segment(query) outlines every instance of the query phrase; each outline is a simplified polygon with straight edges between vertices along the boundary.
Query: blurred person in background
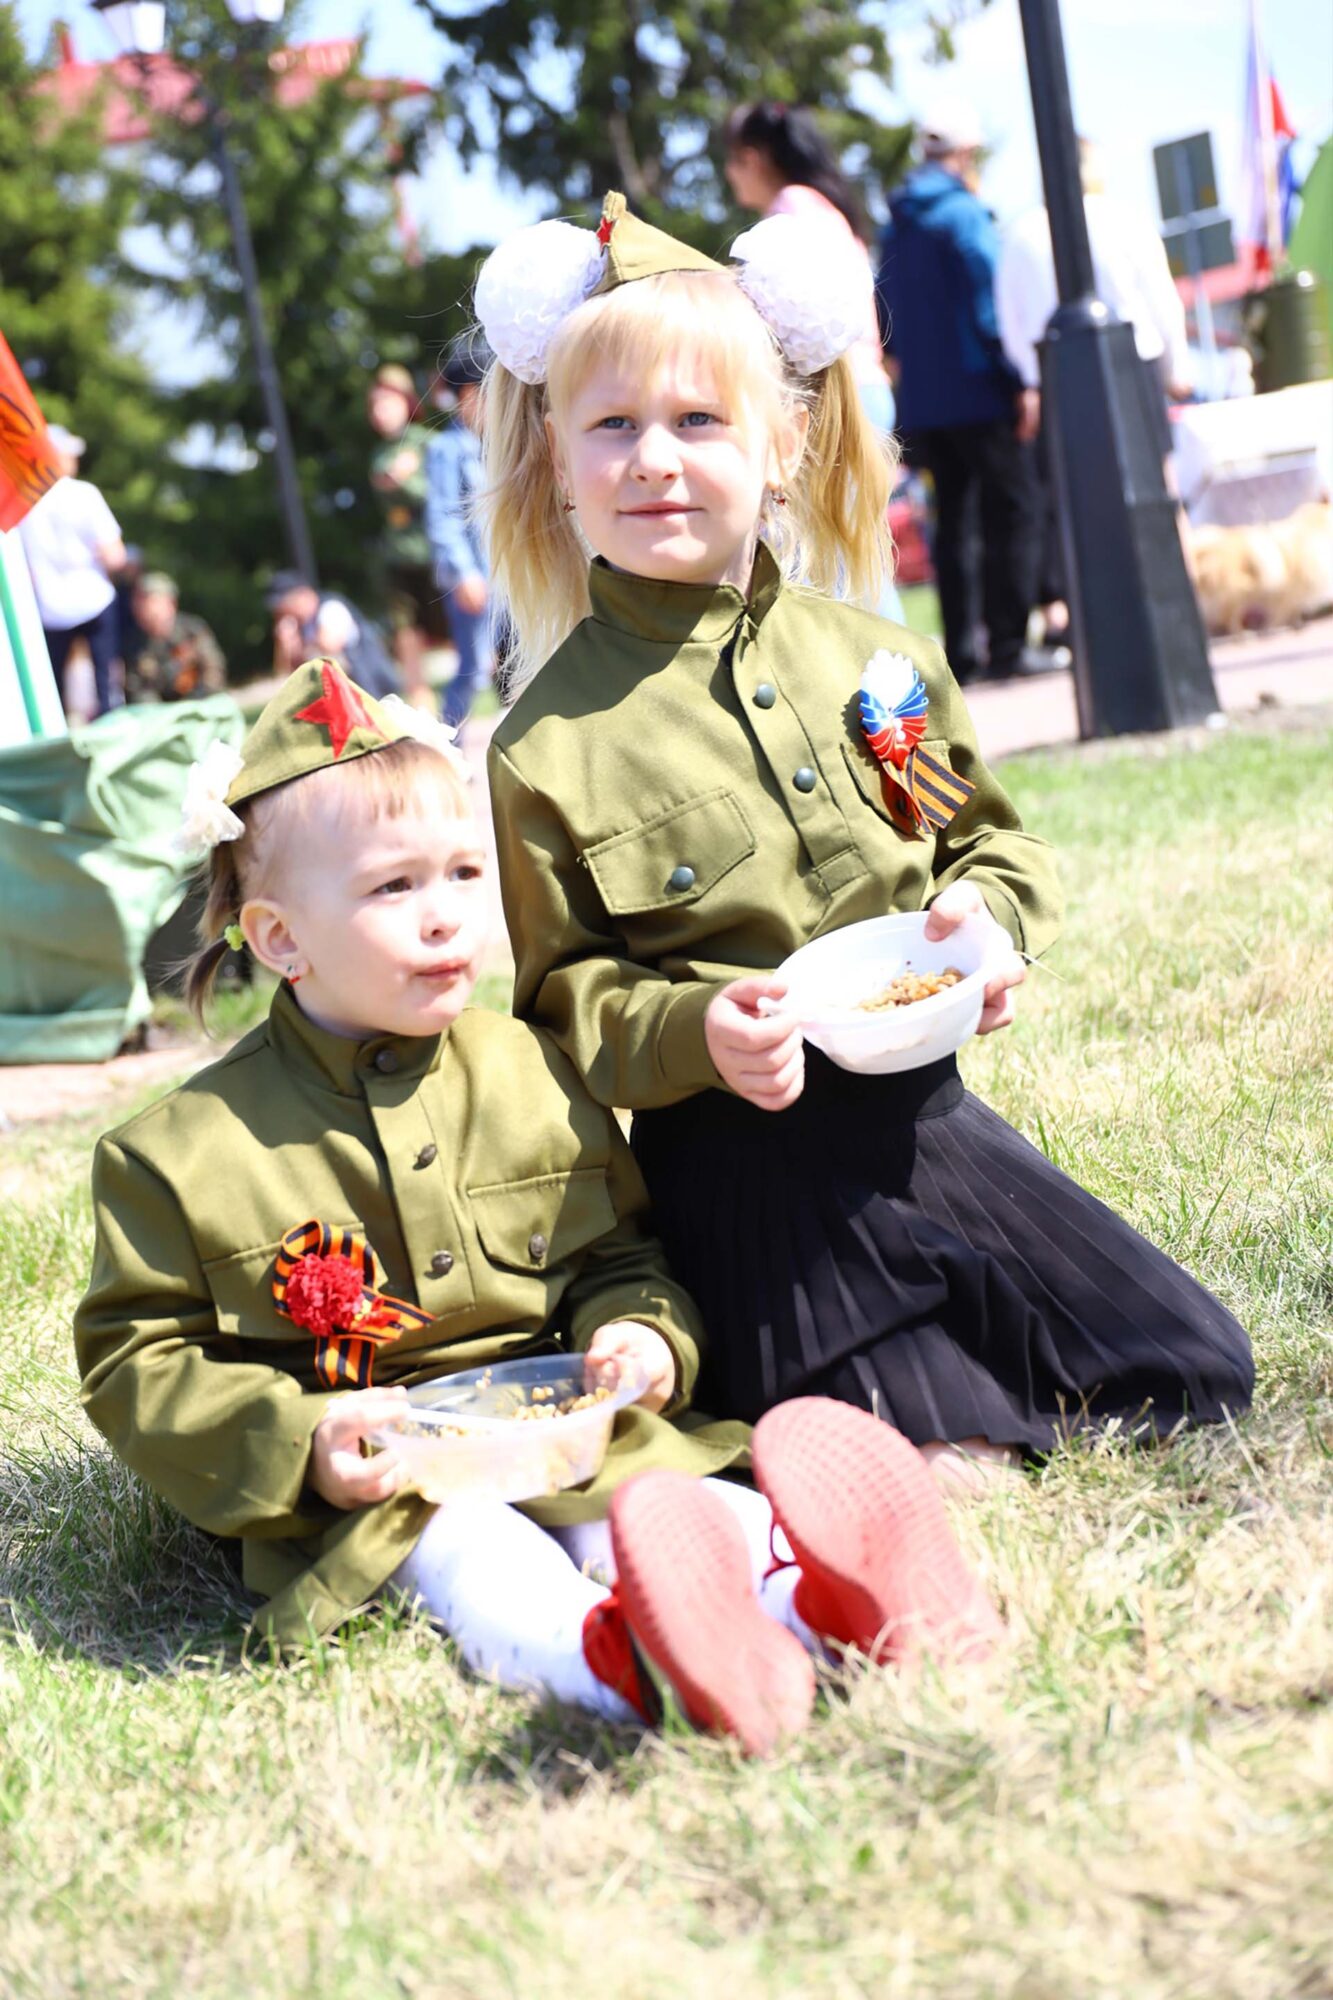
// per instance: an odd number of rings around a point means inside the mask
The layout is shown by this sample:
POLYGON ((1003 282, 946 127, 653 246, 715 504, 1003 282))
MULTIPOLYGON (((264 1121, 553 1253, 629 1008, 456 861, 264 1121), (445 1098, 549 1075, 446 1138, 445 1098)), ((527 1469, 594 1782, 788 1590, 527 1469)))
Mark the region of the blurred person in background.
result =
POLYGON ((896 368, 899 420, 911 462, 930 473, 936 498, 935 564, 947 654, 958 682, 1006 678, 1050 663, 1026 652, 1026 631, 1035 596, 1037 554, 1034 482, 1029 445, 1037 427, 1039 405, 1004 352, 995 315, 994 280, 999 239, 992 215, 977 192, 983 140, 978 115, 964 100, 947 99, 930 108, 917 129, 922 161, 890 199, 890 219, 882 236, 877 289, 885 345, 896 368))
POLYGON ((432 431, 414 419, 419 406, 415 382, 406 366, 386 363, 376 371, 367 393, 367 418, 379 441, 370 461, 370 484, 383 517, 380 544, 387 587, 393 652, 406 690, 412 694, 425 686, 425 652, 446 642, 447 628, 432 573, 430 549, 424 525, 426 490, 425 458, 432 431))
POLYGON ((120 618, 112 576, 123 568, 127 557, 120 528, 98 486, 76 476, 87 443, 61 425, 52 423, 47 430, 63 474, 23 518, 18 527, 61 700, 65 705, 65 671, 72 643, 82 637, 91 655, 99 716, 114 706, 113 675, 119 656, 120 618))
MULTIPOLYGON (((885 366, 876 306, 871 245, 873 233, 860 198, 808 109, 775 101, 738 106, 728 117, 722 131, 725 176, 737 205, 762 217, 785 213, 825 221, 834 235, 853 242, 866 259, 866 325, 863 337, 848 353, 865 413, 883 437, 892 438, 896 417, 893 386, 885 366)), ((890 586, 877 607, 880 615, 901 621, 903 614, 897 590, 890 586)))
POLYGON ((127 702, 171 702, 206 696, 222 691, 226 685, 225 657, 210 627, 201 617, 179 611, 179 589, 174 579, 160 570, 141 575, 132 592, 132 614, 141 639, 125 656, 125 696, 127 702))
POLYGON ((133 544, 125 544, 124 562, 111 576, 116 599, 117 631, 117 653, 122 662, 128 662, 143 644, 144 636, 134 616, 133 603, 134 592, 145 567, 142 548, 133 544))
POLYGON ((360 686, 376 697, 399 691, 399 676, 375 622, 348 599, 333 593, 323 593, 296 570, 276 572, 264 598, 273 620, 274 671, 284 676, 308 659, 325 650, 319 633, 339 641, 329 648, 360 686))
POLYGON ((494 664, 489 558, 474 505, 484 483, 480 438, 481 385, 492 357, 481 341, 463 335, 451 345, 440 368, 440 379, 452 395, 454 407, 428 444, 425 524, 431 552, 435 585, 446 601, 449 628, 459 656, 456 673, 446 689, 442 707, 443 721, 456 728, 465 720, 479 691, 488 684, 494 664))
MULTIPOLYGON (((1169 270, 1166 251, 1153 216, 1107 197, 1098 150, 1087 140, 1079 139, 1080 170, 1097 296, 1132 328, 1145 376, 1145 391, 1159 450, 1165 460, 1173 445, 1166 402, 1188 400, 1192 395, 1185 309, 1169 270)), ((1037 348, 1059 303, 1047 211, 1040 203, 1013 222, 1003 234, 995 276, 996 318, 1006 354, 1032 396, 1040 395, 1040 373, 1037 348)), ((1043 545, 1040 590, 1047 643, 1063 643, 1068 635, 1063 568, 1044 431, 1039 430, 1036 442, 1043 545)))

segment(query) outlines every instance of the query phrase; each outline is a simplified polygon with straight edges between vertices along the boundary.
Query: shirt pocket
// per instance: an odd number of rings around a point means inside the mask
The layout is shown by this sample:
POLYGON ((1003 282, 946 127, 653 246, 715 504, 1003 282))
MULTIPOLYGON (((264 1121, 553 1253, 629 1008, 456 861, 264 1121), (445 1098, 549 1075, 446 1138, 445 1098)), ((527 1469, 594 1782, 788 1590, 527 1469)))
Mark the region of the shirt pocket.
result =
POLYGON ((578 1168, 567 1174, 548 1175, 470 1189, 466 1196, 482 1251, 491 1265, 537 1277, 567 1264, 616 1228, 617 1217, 603 1168, 578 1168))
MULTIPOLYGON (((864 740, 844 738, 842 748, 846 764, 862 794, 881 819, 898 831, 887 804, 884 768, 864 740)), ((919 747, 947 768, 952 769, 948 738, 923 739, 919 747)), ((920 837, 899 835, 904 838, 920 837)))
MULTIPOLYGON (((262 1343, 270 1350, 262 1357, 278 1366, 313 1364, 313 1336, 279 1312, 273 1294, 274 1269, 282 1243, 276 1242, 205 1263, 202 1268, 212 1296, 220 1334, 226 1339, 247 1345, 262 1343), (273 1351, 281 1344, 290 1350, 288 1357, 273 1351)), ((361 1236, 363 1227, 354 1219, 332 1225, 361 1236)), ((383 1275, 379 1272, 377 1288, 383 1285, 383 1275)))
POLYGON ((695 904, 757 850, 755 838, 737 797, 727 788, 717 788, 681 805, 677 805, 585 849, 582 853, 607 912, 619 918, 695 904))

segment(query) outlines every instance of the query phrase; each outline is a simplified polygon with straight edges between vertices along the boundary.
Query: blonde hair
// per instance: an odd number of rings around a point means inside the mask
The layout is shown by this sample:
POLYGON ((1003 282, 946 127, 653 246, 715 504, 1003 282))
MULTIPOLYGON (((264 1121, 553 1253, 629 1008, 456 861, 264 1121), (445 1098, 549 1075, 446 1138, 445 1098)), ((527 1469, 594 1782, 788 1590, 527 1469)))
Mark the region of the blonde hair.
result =
POLYGON ((341 809, 356 807, 367 820, 403 818, 429 789, 446 801, 454 818, 471 819, 474 810, 465 779, 448 758, 410 736, 342 763, 328 765, 253 796, 235 808, 246 829, 236 840, 216 845, 200 873, 207 893, 196 931, 200 947, 184 966, 184 996, 191 1011, 202 1025, 221 964, 230 947, 224 933, 236 921, 245 902, 280 885, 284 863, 320 798, 333 798, 341 809))
POLYGON ((667 360, 696 355, 709 368, 724 399, 735 404, 772 439, 779 439, 801 409, 809 412, 805 448, 796 450, 785 480, 786 507, 761 529, 789 579, 874 605, 892 576, 894 555, 887 511, 897 453, 866 416, 846 357, 811 378, 799 378, 786 366, 773 335, 729 271, 665 273, 629 282, 587 300, 563 321, 551 346, 546 384, 526 386, 497 363, 486 378, 482 427, 488 483, 479 508, 487 527, 494 585, 508 609, 514 639, 507 674, 510 692, 524 685, 588 613, 587 553, 562 504, 545 427, 547 414, 559 415, 597 367, 624 368, 648 378, 667 360))

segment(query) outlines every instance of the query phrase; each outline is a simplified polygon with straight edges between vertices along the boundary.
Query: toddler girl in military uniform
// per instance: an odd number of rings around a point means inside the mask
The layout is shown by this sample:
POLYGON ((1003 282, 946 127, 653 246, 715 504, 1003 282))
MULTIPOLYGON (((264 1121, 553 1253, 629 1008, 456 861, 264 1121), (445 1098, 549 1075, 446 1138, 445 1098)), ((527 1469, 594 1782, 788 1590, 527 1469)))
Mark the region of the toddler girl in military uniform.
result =
POLYGON ((268 1019, 217 1061, 99 1143, 94 1171, 96 1263, 75 1327, 86 1411, 126 1462, 201 1528, 241 1540, 246 1583, 269 1600, 257 1623, 282 1642, 326 1632, 367 1599, 393 1588, 423 1600, 477 1670, 623 1720, 653 1709, 652 1662, 692 1717, 762 1751, 803 1722, 813 1699, 813 1632, 895 1657, 924 1644, 982 1650, 996 1627, 911 1446, 854 1413, 815 1400, 756 1440, 755 1467, 768 1495, 711 1476, 744 1458, 749 1431, 686 1414, 701 1340, 697 1314, 646 1228, 644 1189, 625 1140, 544 1030, 466 1006, 487 926, 482 846, 451 733, 393 699, 379 704, 325 660, 295 672, 237 751, 219 742, 192 774, 186 830, 211 851, 204 937, 186 989, 200 1010, 224 951, 241 944, 282 977, 268 1019), (408 1384, 564 1347, 586 1352, 595 1374, 633 1361, 649 1386, 617 1423, 606 1465, 592 1484, 520 1510, 499 1504, 430 1505, 411 1489, 392 1449, 364 1456, 367 1433, 404 1411, 408 1384), (848 1548, 841 1490, 850 1476, 859 1486, 857 1545, 848 1548), (620 1572, 615 1592, 584 1571, 620 1572))
POLYGON ((517 963, 516 1012, 551 1031, 600 1103, 633 1110, 633 1144, 671 1263, 698 1301, 714 1337, 699 1394, 710 1409, 751 1419, 786 1399, 818 1391, 880 1413, 931 1456, 941 1479, 975 1484, 986 1460, 1040 1452, 1084 1425, 1158 1436, 1247 1407, 1253 1375, 1246 1334, 1215 1299, 964 1090, 953 1058, 902 1075, 850 1075, 804 1045, 771 970, 803 943, 859 920, 929 907, 928 938, 982 921, 998 946, 980 1031, 1008 1025, 1025 964, 1055 937, 1061 905, 1052 863, 983 762, 963 700, 937 645, 830 594, 876 602, 891 565, 887 458, 861 412, 845 353, 859 333, 863 273, 796 217, 768 218, 736 240, 725 267, 637 221, 612 194, 597 233, 543 222, 497 249, 478 276, 476 311, 498 360, 486 384, 490 538, 495 577, 510 610, 522 693, 494 736, 490 765, 504 902, 517 963))

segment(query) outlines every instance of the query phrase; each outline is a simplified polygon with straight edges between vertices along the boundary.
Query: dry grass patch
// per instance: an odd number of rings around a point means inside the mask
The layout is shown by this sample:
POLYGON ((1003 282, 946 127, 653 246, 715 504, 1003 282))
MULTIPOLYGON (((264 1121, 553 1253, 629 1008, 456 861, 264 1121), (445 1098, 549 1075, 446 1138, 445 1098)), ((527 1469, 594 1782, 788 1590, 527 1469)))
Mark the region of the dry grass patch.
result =
POLYGON ((472 1683, 425 1625, 398 1615, 369 1620, 285 1668, 245 1649, 242 1599, 225 1559, 114 1464, 78 1413, 67 1329, 91 1243, 83 1185, 96 1121, 67 1121, 30 1156, 0 1224, 0 1741, 0 1993, 20 2000, 134 1994, 144 2000, 377 2000, 382 1995, 561 2000, 603 1991, 619 2000, 873 2000, 1325 2000, 1333 1990, 1333 1495, 1333 1238, 1330 1234, 1333 833, 1328 731, 1028 760, 1009 774, 1025 811, 1062 849, 1073 914, 1051 978, 1032 976, 1018 1029, 968 1052, 968 1077, 1031 1136, 1208 1281, 1254 1330, 1263 1400, 1247 1421, 1155 1452, 1081 1445, 958 1517, 960 1530, 1010 1617, 1011 1645, 984 1672, 909 1680, 851 1666, 829 1675, 811 1733, 772 1766, 746 1766, 721 1742, 608 1730, 472 1683))

